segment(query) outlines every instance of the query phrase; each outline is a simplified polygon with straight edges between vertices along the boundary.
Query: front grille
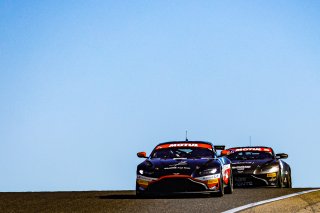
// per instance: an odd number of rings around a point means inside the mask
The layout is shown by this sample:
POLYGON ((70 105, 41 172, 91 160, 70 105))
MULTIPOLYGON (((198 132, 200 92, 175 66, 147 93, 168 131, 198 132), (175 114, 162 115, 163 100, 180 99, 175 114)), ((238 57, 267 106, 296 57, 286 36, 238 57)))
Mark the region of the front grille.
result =
POLYGON ((191 179, 187 178, 165 178, 161 180, 154 183, 150 185, 148 190, 152 192, 166 193, 173 192, 193 192, 204 191, 208 189, 205 184, 197 182, 191 179))
POLYGON ((275 185, 277 179, 275 179, 271 180, 271 178, 267 178, 266 175, 246 175, 242 174, 242 175, 237 174, 236 176, 234 173, 234 185, 237 186, 264 186, 275 185))
POLYGON ((191 175, 193 171, 189 169, 190 170, 176 169, 167 169, 169 170, 162 169, 164 170, 156 171, 154 174, 155 177, 160 177, 168 175, 172 175, 176 174, 183 175, 191 175))

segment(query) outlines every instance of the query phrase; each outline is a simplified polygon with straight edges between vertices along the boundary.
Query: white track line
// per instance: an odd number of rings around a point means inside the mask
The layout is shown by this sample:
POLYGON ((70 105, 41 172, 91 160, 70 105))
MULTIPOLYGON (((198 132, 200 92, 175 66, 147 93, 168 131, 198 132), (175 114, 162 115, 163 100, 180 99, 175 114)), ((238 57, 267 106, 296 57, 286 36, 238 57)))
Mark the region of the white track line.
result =
POLYGON ((304 191, 287 195, 270 199, 253 203, 252 203, 242 206, 235 208, 222 212, 223 213, 232 213, 236 212, 249 208, 260 205, 267 203, 268 203, 284 199, 299 195, 307 193, 316 192, 314 191, 319 191, 320 189, 314 189, 312 190, 304 191))

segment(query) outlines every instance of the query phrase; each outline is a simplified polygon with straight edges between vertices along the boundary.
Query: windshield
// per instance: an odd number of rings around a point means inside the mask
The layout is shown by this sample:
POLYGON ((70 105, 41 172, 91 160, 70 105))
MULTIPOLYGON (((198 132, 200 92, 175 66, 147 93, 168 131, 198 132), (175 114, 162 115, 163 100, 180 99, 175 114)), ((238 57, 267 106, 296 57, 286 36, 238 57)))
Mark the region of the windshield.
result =
POLYGON ((206 148, 167 148, 165 149, 160 149, 156 150, 151 154, 151 158, 174 159, 172 158, 213 158, 215 157, 215 153, 211 150, 206 148))
POLYGON ((244 152, 236 152, 231 154, 227 156, 230 160, 249 160, 256 159, 254 160, 265 159, 273 159, 273 155, 271 153, 267 152, 261 152, 248 151, 244 152))

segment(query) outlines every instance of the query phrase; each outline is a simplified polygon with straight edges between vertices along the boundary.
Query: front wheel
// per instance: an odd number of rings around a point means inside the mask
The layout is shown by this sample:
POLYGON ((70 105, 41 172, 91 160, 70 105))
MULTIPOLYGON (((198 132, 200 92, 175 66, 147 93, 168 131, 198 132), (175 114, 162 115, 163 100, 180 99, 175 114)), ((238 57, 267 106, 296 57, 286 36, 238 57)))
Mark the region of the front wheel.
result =
POLYGON ((292 182, 291 177, 291 173, 288 173, 286 177, 286 186, 284 187, 288 188, 292 188, 292 182))
POLYGON ((223 176, 221 172, 220 179, 219 188, 220 188, 218 193, 217 196, 222 197, 224 194, 224 185, 223 176))
POLYGON ((279 170, 278 177, 278 186, 276 187, 281 188, 283 187, 283 182, 281 173, 279 170))
POLYGON ((136 196, 137 198, 141 198, 145 197, 145 193, 143 191, 139 190, 139 187, 137 183, 136 185, 136 196))

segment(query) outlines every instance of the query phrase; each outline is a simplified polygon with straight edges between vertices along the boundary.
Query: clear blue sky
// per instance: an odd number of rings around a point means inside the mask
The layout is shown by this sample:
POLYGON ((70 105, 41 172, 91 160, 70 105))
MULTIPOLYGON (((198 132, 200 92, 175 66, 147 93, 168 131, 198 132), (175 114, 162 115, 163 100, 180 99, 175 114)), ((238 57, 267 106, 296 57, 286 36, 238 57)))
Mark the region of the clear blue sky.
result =
POLYGON ((184 140, 185 130, 189 130, 189 140, 204 140, 229 146, 248 145, 252 135, 252 145, 264 145, 273 147, 276 152, 285 152, 289 154, 288 162, 292 167, 294 187, 320 187, 319 170, 320 126, 320 1, 112 1, 13 1, 5 0, 0 3, 0 191, 91 190, 134 189, 136 165, 142 161, 135 156, 138 151, 150 152, 157 143, 170 140, 184 140))

